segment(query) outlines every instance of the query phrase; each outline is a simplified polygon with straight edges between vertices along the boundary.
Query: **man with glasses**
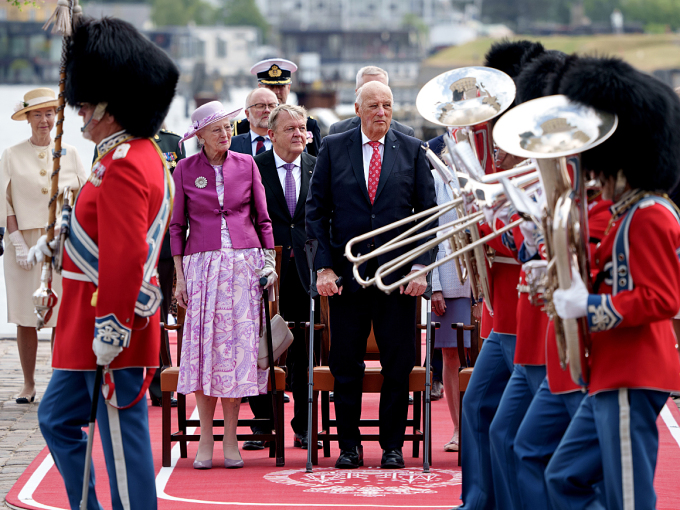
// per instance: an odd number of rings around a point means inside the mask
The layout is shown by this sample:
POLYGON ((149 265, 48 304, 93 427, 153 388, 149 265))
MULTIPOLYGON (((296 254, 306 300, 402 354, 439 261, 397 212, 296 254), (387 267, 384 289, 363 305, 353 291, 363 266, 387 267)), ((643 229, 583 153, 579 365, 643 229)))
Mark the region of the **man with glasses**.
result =
MULTIPOLYGON (((286 104, 290 91, 292 80, 292 73, 297 72, 297 65, 288 60, 276 58, 261 61, 255 64, 251 69, 251 73, 257 77, 258 81, 258 88, 263 88, 271 91, 276 95, 279 104, 286 104)), ((312 116, 308 116, 306 127, 307 129, 307 140, 305 152, 316 157, 318 153, 321 143, 321 135, 319 126, 317 122, 312 116)), ((234 135, 248 134, 250 127, 250 119, 248 118, 234 122, 234 135)), ((271 148, 270 144, 267 149, 271 148)))
POLYGON ((232 138, 230 150, 240 153, 253 155, 253 157, 266 151, 272 149, 272 143, 269 138, 268 131, 269 116, 272 110, 278 106, 278 100, 275 94, 270 90, 263 88, 257 88, 250 92, 246 98, 245 109, 246 118, 249 125, 249 130, 232 138))

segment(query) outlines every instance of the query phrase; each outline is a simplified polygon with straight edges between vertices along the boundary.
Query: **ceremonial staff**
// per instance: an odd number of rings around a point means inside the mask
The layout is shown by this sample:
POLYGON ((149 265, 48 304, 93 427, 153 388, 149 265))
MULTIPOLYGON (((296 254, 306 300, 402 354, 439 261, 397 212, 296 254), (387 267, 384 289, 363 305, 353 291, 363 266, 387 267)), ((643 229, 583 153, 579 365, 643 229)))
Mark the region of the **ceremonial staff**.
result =
MULTIPOLYGON (((65 102, 66 58, 69 39, 82 14, 82 9, 78 4, 78 0, 59 0, 56 9, 42 28, 46 30, 53 24, 52 33, 62 34, 62 46, 56 128, 55 145, 53 156, 53 170, 51 176, 51 191, 50 195, 48 223, 46 227, 47 245, 51 245, 55 237, 56 214, 57 200, 59 193, 59 173, 61 169, 62 142, 65 102)), ((38 319, 37 327, 38 331, 50 320, 52 312, 58 301, 58 297, 52 288, 52 257, 46 255, 43 260, 40 287, 33 295, 33 302, 38 319)), ((67 208, 67 213, 71 208, 67 208)))

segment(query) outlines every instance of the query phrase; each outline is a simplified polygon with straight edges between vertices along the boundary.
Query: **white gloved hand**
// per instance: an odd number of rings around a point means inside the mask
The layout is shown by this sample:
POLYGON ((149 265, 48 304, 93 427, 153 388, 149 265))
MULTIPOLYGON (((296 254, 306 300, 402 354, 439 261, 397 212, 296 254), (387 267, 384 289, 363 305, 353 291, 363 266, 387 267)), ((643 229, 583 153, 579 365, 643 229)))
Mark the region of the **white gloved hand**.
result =
POLYGON ((275 250, 265 249, 264 248, 265 264, 263 268, 257 271, 258 276, 266 276, 268 281, 264 288, 269 289, 275 283, 278 278, 278 276, 275 270, 275 260, 276 254, 275 250))
POLYGON ((482 211, 484 214, 485 222, 490 226, 493 228, 495 224, 494 217, 494 210, 488 207, 482 207, 482 211))
POLYGON ((589 294, 587 289, 578 271, 572 268, 572 280, 570 288, 566 290, 556 290, 553 294, 553 302, 557 315, 563 319, 578 319, 587 315, 587 306, 589 294))
POLYGON ((532 256, 537 252, 536 236, 536 232, 538 228, 536 224, 530 221, 523 221, 520 225, 520 230, 524 238, 524 244, 527 255, 532 256))
POLYGON ((15 249, 16 255, 16 262, 21 268, 27 271, 31 270, 33 266, 33 262, 28 259, 29 249, 25 241, 22 233, 18 230, 10 233, 9 237, 15 249))
POLYGON ((51 258, 57 245, 58 239, 55 237, 48 245, 47 240, 47 235, 43 235, 38 240, 36 245, 30 248, 28 255, 28 261, 34 264, 41 264, 45 256, 46 256, 51 258))
POLYGON ((93 341, 92 348, 97 358, 97 365, 106 366, 110 364, 115 358, 123 349, 123 347, 111 345, 95 338, 93 341))

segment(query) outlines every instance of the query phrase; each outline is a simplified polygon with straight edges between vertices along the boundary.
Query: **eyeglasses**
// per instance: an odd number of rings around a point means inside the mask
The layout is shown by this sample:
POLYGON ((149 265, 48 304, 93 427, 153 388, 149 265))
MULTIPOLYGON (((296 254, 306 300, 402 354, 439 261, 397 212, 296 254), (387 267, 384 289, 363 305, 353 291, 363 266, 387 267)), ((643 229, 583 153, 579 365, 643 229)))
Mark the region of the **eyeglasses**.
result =
POLYGON ((280 105, 277 103, 271 103, 267 104, 263 103, 256 103, 245 108, 248 109, 252 109, 260 111, 264 110, 265 108, 269 108, 271 111, 280 105))

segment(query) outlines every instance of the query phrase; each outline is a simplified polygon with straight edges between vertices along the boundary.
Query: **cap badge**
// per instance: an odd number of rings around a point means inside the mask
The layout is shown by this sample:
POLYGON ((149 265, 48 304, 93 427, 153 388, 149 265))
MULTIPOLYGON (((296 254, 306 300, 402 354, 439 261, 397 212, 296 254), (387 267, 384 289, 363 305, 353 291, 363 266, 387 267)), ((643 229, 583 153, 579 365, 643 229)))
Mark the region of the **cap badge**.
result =
POLYGON ((195 179, 195 186, 200 189, 202 189, 206 187, 208 182, 206 178, 202 176, 199 177, 195 179))
POLYGON ((274 78, 278 78, 282 75, 282 71, 281 70, 276 64, 272 65, 268 73, 270 77, 274 78))

